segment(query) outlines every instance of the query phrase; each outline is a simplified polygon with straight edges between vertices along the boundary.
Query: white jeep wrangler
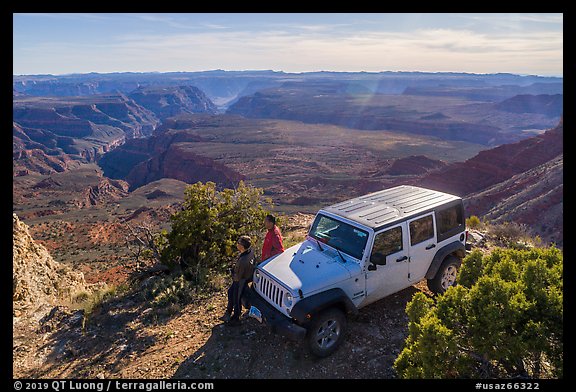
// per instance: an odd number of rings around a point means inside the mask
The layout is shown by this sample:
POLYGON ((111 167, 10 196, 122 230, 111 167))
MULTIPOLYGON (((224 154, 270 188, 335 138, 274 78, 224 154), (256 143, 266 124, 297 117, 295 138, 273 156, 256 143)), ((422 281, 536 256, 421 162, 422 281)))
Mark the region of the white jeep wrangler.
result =
POLYGON ((456 275, 465 254, 466 232, 462 199, 453 195, 413 186, 398 186, 332 205, 318 212, 304 241, 289 248, 283 253, 265 260, 255 268, 252 285, 244 292, 243 303, 251 316, 269 325, 273 331, 296 340, 305 340, 311 352, 323 358, 334 352, 343 341, 346 330, 346 313, 356 313, 360 308, 399 291, 427 278, 429 288, 436 293, 442 293, 455 283, 456 275))

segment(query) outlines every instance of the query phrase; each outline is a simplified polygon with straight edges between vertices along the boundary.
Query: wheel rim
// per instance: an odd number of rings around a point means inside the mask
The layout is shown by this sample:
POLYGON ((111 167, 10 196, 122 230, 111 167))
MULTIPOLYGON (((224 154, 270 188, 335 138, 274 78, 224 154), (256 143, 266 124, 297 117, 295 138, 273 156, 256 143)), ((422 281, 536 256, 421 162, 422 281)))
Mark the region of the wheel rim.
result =
POLYGON ((334 345, 338 339, 340 335, 341 330, 340 325, 336 320, 326 320, 318 329, 316 333, 315 340, 318 346, 323 349, 328 349, 334 345))
POLYGON ((449 265, 445 270, 442 276, 441 283, 441 285, 442 289, 446 290, 451 286, 453 286, 456 280, 457 269, 454 265, 449 265))

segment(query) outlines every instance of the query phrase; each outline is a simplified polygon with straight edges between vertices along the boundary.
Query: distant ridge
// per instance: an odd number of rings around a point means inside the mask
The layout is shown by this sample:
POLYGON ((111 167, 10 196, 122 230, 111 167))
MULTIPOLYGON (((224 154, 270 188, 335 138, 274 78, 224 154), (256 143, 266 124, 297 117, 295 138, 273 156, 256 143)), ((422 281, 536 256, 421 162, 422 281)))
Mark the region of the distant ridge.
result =
POLYGON ((553 94, 555 95, 546 94, 534 95, 526 94, 524 95, 518 95, 496 104, 496 108, 503 111, 518 113, 540 113, 552 117, 563 115, 563 94, 553 94))
MULTIPOLYGON (((420 72, 398 71, 364 72, 346 72, 322 71, 295 73, 267 70, 234 71, 218 70, 191 72, 131 72, 54 75, 13 75, 13 90, 17 93, 40 96, 65 96, 98 94, 116 92, 130 93, 142 86, 196 86, 206 93, 211 100, 222 107, 228 107, 232 101, 255 92, 255 84, 260 89, 264 87, 277 87, 285 81, 306 81, 314 79, 325 80, 346 80, 361 84, 376 93, 399 94, 409 87, 467 86, 494 87, 504 85, 526 86, 540 84, 548 84, 554 88, 554 93, 562 93, 562 78, 531 75, 525 76, 506 73, 486 74, 479 74, 456 72, 420 72)), ((509 97, 519 93, 512 93, 509 97)))

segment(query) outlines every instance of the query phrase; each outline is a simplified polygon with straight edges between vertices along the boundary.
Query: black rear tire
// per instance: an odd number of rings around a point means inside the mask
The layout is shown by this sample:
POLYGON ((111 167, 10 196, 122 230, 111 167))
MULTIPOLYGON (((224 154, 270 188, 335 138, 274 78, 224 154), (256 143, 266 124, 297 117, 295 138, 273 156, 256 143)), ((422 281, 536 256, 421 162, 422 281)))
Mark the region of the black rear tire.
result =
POLYGON ((436 294, 442 294, 450 287, 456 285, 456 277, 461 265, 461 259, 453 255, 450 255, 445 258, 433 279, 428 279, 427 284, 429 289, 436 294))
POLYGON ((347 327, 346 315, 340 310, 336 308, 331 308, 313 316, 311 321, 307 326, 307 331, 306 340, 309 351, 314 355, 318 357, 326 357, 332 354, 342 343, 344 339, 347 327))

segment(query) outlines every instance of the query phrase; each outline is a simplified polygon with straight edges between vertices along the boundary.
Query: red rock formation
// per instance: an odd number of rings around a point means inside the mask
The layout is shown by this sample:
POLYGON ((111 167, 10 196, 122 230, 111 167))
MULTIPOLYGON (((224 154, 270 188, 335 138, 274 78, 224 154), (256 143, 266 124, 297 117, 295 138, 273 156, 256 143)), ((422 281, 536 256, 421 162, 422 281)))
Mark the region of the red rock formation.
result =
POLYGON ((27 175, 31 172, 42 174, 49 174, 57 172, 62 172, 68 169, 73 160, 69 157, 65 155, 59 156, 52 156, 48 155, 43 151, 39 149, 32 149, 28 150, 19 150, 13 152, 13 176, 27 175))
MULTIPOLYGON (((203 140, 201 137, 185 130, 174 131, 164 126, 155 131, 155 135, 145 139, 133 139, 101 158, 98 163, 107 177, 125 179, 130 185, 131 190, 162 178, 170 178, 189 183, 212 181, 223 187, 232 187, 245 177, 236 171, 210 158, 198 155, 188 148, 189 145, 203 140)), ((197 121, 195 115, 177 120, 169 120, 168 124, 175 124, 179 121, 183 124, 197 121)))
POLYGON ((125 181, 119 180, 114 180, 106 178, 102 178, 97 185, 91 186, 86 189, 84 198, 82 201, 81 207, 86 207, 100 204, 104 204, 110 201, 114 201, 119 200, 126 196, 128 192, 128 185, 125 181))
POLYGON ((135 166, 126 177, 126 181, 130 184, 130 188, 134 189, 153 181, 163 178, 171 178, 190 183, 203 182, 212 181, 224 187, 234 187, 241 180, 246 178, 234 170, 209 158, 200 156, 187 149, 185 144, 171 144, 166 150, 135 166))
POLYGON ((416 183, 421 186, 462 196, 479 191, 508 179, 517 174, 522 173, 553 159, 563 152, 563 122, 561 121, 558 126, 547 131, 543 134, 511 144, 502 145, 493 149, 483 151, 474 157, 466 161, 449 165, 442 169, 430 173, 416 183))
POLYGON ((186 132, 174 132, 157 130, 154 136, 144 139, 134 139, 130 140, 118 148, 110 152, 101 158, 98 163, 103 169, 106 176, 112 178, 126 178, 135 167, 159 154, 163 153, 174 143, 191 143, 203 140, 200 137, 186 132))

